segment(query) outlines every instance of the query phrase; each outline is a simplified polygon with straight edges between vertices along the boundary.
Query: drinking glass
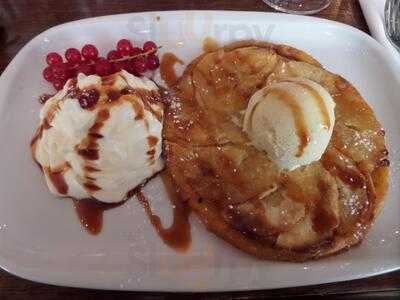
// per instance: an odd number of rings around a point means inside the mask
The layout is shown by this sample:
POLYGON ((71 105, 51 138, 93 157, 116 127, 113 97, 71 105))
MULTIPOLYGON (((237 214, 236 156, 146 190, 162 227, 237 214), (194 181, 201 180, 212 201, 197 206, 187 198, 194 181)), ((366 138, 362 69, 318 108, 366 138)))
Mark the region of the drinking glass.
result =
POLYGON ((400 0, 387 0, 385 4, 384 13, 385 19, 384 17, 385 32, 389 40, 396 49, 400 52, 400 0))
POLYGON ((331 4, 331 0, 262 0, 267 4, 273 8, 280 11, 288 13, 300 14, 304 15, 316 13, 326 8, 331 4))

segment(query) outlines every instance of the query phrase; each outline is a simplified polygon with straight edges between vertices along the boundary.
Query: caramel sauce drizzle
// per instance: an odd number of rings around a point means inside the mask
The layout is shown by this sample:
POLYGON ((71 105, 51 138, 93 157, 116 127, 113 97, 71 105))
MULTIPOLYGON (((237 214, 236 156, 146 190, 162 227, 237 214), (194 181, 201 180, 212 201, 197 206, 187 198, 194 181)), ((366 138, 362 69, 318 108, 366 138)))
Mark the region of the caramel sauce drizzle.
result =
POLYGON ((90 161, 99 160, 99 146, 97 140, 104 137, 99 133, 100 129, 104 126, 105 121, 109 119, 110 113, 108 109, 101 109, 97 114, 96 119, 92 127, 89 129, 87 137, 82 141, 80 145, 77 145, 76 150, 79 155, 85 159, 85 164, 83 168, 86 172, 85 176, 86 182, 82 185, 90 192, 96 192, 102 189, 95 184, 95 178, 89 176, 90 173, 94 172, 98 172, 99 170, 91 165, 90 161))
POLYGON ((351 165, 347 162, 345 157, 337 150, 331 147, 328 147, 322 157, 321 161, 325 169, 336 175, 345 183, 349 185, 352 189, 358 188, 362 188, 366 186, 365 178, 361 172, 355 166, 351 165))
POLYGON ((68 191, 68 186, 66 182, 64 176, 64 174, 71 166, 67 163, 53 170, 50 169, 50 167, 42 167, 35 158, 35 154, 38 140, 42 138, 44 131, 49 129, 52 127, 50 124, 59 108, 58 104, 53 104, 48 110, 46 115, 43 120, 41 125, 39 126, 32 139, 30 143, 32 156, 34 160, 41 170, 46 174, 47 174, 48 178, 51 182, 59 194, 66 195, 68 191))
POLYGON ((43 134, 43 130, 44 132, 45 128, 42 123, 42 125, 39 126, 34 135, 30 143, 31 150, 32 156, 34 160, 40 167, 41 168, 40 164, 37 161, 35 157, 36 149, 38 140, 41 139, 41 138, 43 134))
POLYGON ((104 211, 118 207, 125 203, 125 200, 117 203, 105 203, 98 201, 94 199, 87 199, 77 200, 73 199, 74 206, 80 222, 85 229, 91 234, 96 235, 100 233, 102 229, 103 225, 103 215, 104 211))
POLYGON ((48 110, 47 114, 43 120, 42 124, 39 126, 34 135, 30 143, 32 156, 36 163, 39 165, 35 158, 35 154, 38 140, 41 139, 44 131, 50 129, 52 126, 50 124, 54 117, 58 109, 58 105, 54 105, 48 110))
POLYGON ((135 118, 135 120, 142 120, 144 117, 144 108, 140 103, 140 102, 136 100, 131 102, 136 115, 135 118))
POLYGON ((154 90, 150 91, 142 89, 135 89, 133 93, 140 98, 141 98, 145 109, 153 114, 159 122, 162 122, 162 114, 161 112, 154 109, 151 105, 152 103, 156 103, 160 106, 161 98, 159 92, 154 90))
POLYGON ((55 171, 50 170, 50 168, 44 168, 44 172, 48 175, 48 177, 59 194, 64 195, 66 195, 68 191, 68 186, 66 182, 64 176, 64 172, 67 171, 63 169, 55 171))
POLYGON ((162 80, 166 83, 168 87, 170 87, 174 86, 177 82, 179 78, 176 73, 174 69, 175 64, 179 64, 183 65, 184 64, 182 60, 181 60, 176 56, 172 53, 165 53, 162 57, 160 65, 160 72, 162 80))
POLYGON ((291 111, 293 116, 296 129, 296 133, 300 141, 297 152, 295 156, 300 157, 304 152, 305 147, 307 146, 310 140, 309 132, 306 126, 305 117, 303 111, 300 106, 289 92, 277 88, 273 88, 266 91, 266 92, 274 95, 281 101, 287 105, 291 111))
POLYGON ((156 146, 158 141, 158 138, 156 136, 150 135, 147 138, 148 144, 150 148, 152 148, 156 146))
POLYGON ((327 107, 322 97, 315 89, 308 85, 304 83, 299 82, 295 82, 295 84, 300 86, 306 90, 312 97, 315 101, 319 109, 322 116, 323 124, 328 130, 331 126, 331 123, 327 107))
POLYGON ((121 92, 117 90, 112 90, 112 89, 107 92, 107 96, 109 100, 109 101, 113 101, 117 100, 121 97, 122 93, 121 92))
POLYGON ((148 157, 149 155, 149 160, 152 161, 154 160, 156 151, 156 147, 158 140, 158 138, 156 136, 150 135, 147 138, 147 142, 150 149, 147 152, 148 157))
POLYGON ((140 189, 136 193, 137 198, 144 209, 151 223, 156 230, 159 236, 165 244, 174 249, 181 252, 185 252, 189 249, 191 242, 191 231, 189 219, 190 210, 187 204, 179 197, 170 175, 170 174, 165 171, 160 174, 173 208, 173 224, 168 228, 163 228, 160 217, 153 212, 147 199, 140 189))

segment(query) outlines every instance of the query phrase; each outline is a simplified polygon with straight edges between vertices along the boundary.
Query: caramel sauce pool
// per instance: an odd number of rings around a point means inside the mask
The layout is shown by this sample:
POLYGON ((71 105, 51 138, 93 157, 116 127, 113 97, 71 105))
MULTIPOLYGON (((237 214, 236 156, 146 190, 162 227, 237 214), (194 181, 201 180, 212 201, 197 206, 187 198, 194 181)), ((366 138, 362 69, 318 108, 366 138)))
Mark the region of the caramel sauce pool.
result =
POLYGON ((179 78, 176 73, 174 67, 177 63, 182 65, 184 64, 182 60, 181 60, 176 56, 172 53, 165 53, 162 57, 160 65, 160 70, 161 78, 164 80, 168 87, 172 87, 177 82, 179 78))
POLYGON ((81 224, 90 234, 96 235, 100 233, 102 229, 103 225, 103 215, 104 211, 118 207, 125 203, 125 200, 117 203, 105 203, 92 199, 87 199, 77 200, 73 199, 75 209, 81 224))
POLYGON ((163 171, 160 175, 167 191, 168 196, 173 208, 173 221, 171 226, 167 228, 163 227, 160 217, 153 213, 153 212, 148 201, 144 195, 140 190, 135 194, 143 207, 150 221, 165 244, 174 249, 180 252, 184 252, 188 250, 191 244, 191 229, 189 220, 190 210, 188 206, 180 199, 176 191, 170 175, 167 171, 163 171))
MULTIPOLYGON (((191 244, 191 229, 189 220, 190 210, 188 206, 180 199, 176 191, 170 175, 167 171, 163 171, 160 175, 167 192, 169 200, 172 206, 173 212, 173 221, 171 226, 167 228, 163 227, 160 217, 155 214, 151 208, 148 200, 139 187, 127 195, 131 196, 135 195, 142 206, 151 223, 154 227, 157 233, 166 245, 180 252, 184 252, 188 250, 191 244)), ((103 215, 105 211, 118 207, 124 204, 126 201, 115 203, 105 203, 92 199, 74 200, 74 206, 81 224, 90 234, 96 235, 101 232, 103 225, 103 215)))

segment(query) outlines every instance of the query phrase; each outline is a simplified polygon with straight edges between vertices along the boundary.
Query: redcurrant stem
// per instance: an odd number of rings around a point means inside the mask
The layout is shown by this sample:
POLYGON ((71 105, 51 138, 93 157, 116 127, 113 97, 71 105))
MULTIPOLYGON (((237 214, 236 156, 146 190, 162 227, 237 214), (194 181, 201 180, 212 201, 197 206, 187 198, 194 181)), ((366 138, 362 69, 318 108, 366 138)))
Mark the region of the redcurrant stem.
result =
POLYGON ((123 61, 139 57, 146 56, 150 54, 152 54, 156 52, 158 52, 156 51, 162 47, 160 46, 155 49, 152 49, 146 52, 132 56, 129 56, 123 57, 119 59, 114 60, 110 60, 110 62, 116 62, 123 61))
MULTIPOLYGON (((162 46, 158 46, 156 49, 152 49, 147 51, 143 53, 138 54, 133 56, 128 56, 113 60, 109 60, 109 62, 113 63, 114 62, 118 62, 133 59, 139 57, 146 56, 153 53, 157 52, 157 50, 162 48, 162 46)), ((79 65, 76 65, 72 67, 69 69, 74 69, 79 67, 79 65)), ((96 62, 91 62, 87 64, 90 65, 94 65, 95 63, 96 62)))

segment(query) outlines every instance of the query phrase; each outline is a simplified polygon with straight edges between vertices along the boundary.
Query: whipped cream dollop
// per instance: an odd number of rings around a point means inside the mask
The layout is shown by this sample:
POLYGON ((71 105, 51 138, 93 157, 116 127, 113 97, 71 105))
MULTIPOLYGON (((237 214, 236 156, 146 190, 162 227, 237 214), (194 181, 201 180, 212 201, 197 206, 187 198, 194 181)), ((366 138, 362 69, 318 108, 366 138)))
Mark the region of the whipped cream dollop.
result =
POLYGON ((76 80, 69 80, 63 89, 46 102, 40 113, 40 124, 32 143, 32 151, 34 158, 43 170, 48 187, 53 194, 78 199, 91 198, 106 202, 118 202, 124 200, 127 193, 145 181, 163 168, 164 164, 161 157, 162 145, 162 127, 163 109, 158 88, 150 79, 137 77, 125 71, 102 78, 95 75, 86 76, 80 73, 76 80), (83 108, 79 101, 79 94, 95 91, 99 97, 97 104, 90 108, 83 108))
POLYGON ((281 78, 276 82, 272 83, 254 93, 249 102, 245 114, 243 129, 247 134, 254 146, 261 151, 265 151, 269 158, 278 164, 281 168, 291 170, 310 163, 319 160, 327 147, 331 138, 335 121, 334 109, 336 104, 327 90, 316 82, 303 78, 281 78))

